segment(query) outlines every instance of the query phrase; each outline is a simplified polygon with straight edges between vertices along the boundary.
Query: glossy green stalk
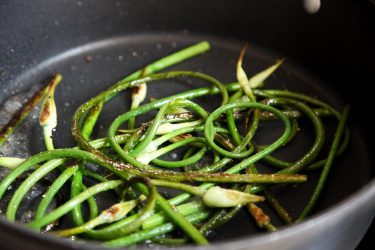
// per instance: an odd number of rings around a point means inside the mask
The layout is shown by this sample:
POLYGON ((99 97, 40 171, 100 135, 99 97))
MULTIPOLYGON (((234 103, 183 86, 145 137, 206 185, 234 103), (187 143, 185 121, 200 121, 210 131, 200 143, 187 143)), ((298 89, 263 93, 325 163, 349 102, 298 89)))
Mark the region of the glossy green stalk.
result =
MULTIPOLYGON (((75 173, 71 181, 70 192, 70 198, 72 199, 77 196, 82 192, 83 188, 83 173, 81 169, 82 167, 80 164, 80 169, 75 173)), ((74 224, 77 226, 81 225, 85 223, 82 212, 81 205, 82 204, 77 204, 77 206, 72 209, 71 212, 72 219, 74 224)))
POLYGON ((167 161, 159 159, 153 159, 151 162, 155 165, 156 165, 167 168, 179 168, 187 166, 195 163, 199 161, 205 154, 207 150, 207 147, 200 147, 202 148, 195 153, 190 156, 178 161, 167 161))
POLYGON ((89 112, 87 116, 85 117, 85 121, 82 127, 82 135, 83 137, 88 139, 91 135, 95 125, 103 108, 104 104, 104 102, 102 101, 92 107, 89 112))

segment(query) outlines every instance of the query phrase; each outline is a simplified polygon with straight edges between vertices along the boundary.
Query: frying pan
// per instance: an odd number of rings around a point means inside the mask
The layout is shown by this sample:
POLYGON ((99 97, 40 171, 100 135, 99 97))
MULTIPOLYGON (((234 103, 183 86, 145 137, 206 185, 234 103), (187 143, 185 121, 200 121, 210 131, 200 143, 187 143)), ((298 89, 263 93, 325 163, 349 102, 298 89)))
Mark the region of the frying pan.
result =
MULTIPOLYGON (((375 66, 373 62, 375 41, 372 37, 375 12, 374 3, 370 1, 339 0, 323 1, 320 11, 313 15, 304 11, 301 1, 290 0, 238 1, 211 0, 201 1, 194 0, 186 1, 153 0, 103 1, 85 0, 77 1, 0 1, 0 103, 5 103, 13 96, 24 97, 28 91, 56 72, 61 72, 65 79, 57 95, 57 103, 61 108, 56 142, 59 147, 71 146, 73 142, 69 135, 70 116, 77 106, 125 75, 160 57, 201 40, 207 40, 213 45, 210 52, 171 68, 198 70, 213 75, 224 82, 234 81, 234 61, 245 42, 250 42, 246 70, 251 74, 269 65, 277 58, 286 57, 286 63, 267 83, 268 88, 286 88, 317 96, 340 109, 345 102, 351 104, 350 126, 352 131, 351 144, 346 154, 338 160, 330 175, 330 180, 320 201, 311 216, 300 224, 282 228, 276 234, 261 233, 243 221, 249 219, 245 213, 238 216, 212 236, 213 245, 205 248, 235 249, 355 249, 370 225, 375 212, 375 186, 372 149, 374 132, 369 121, 372 93, 366 89, 374 82, 375 66)), ((33 232, 0 218, 0 246, 5 249, 101 249, 98 245, 77 243, 33 232)), ((299 208, 297 204, 306 201, 313 187, 308 185, 293 190, 287 195, 280 192, 279 197, 292 214, 298 214, 299 208)), ((18 148, 27 148, 31 154, 42 149, 40 128, 31 124, 19 128, 27 143, 21 142, 18 148)), ((169 94, 197 86, 189 82, 180 82, 161 85, 153 85, 150 91, 156 95, 169 94)), ((102 122, 103 128, 116 116, 113 107, 119 110, 127 107, 125 100, 116 100, 105 110, 102 122)), ((307 143, 302 141, 296 144, 297 149, 307 143)))

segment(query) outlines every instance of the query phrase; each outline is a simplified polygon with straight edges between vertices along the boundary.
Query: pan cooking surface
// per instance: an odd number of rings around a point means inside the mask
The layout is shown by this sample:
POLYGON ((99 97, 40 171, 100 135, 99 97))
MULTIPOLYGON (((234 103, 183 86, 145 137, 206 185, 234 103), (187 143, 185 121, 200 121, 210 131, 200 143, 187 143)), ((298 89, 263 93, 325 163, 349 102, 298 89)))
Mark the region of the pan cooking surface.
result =
MULTIPOLYGON (((13 105, 25 98, 27 90, 36 84, 45 83, 46 79, 56 72, 63 74, 63 81, 58 87, 56 98, 58 110, 58 126, 54 135, 56 147, 69 147, 75 145, 70 129, 71 116, 78 106, 126 75, 145 66, 149 63, 172 52, 202 40, 207 40, 213 45, 209 52, 172 67, 168 70, 177 69, 199 71, 212 75, 224 83, 235 82, 235 64, 244 42, 212 37, 194 36, 186 33, 165 35, 145 34, 133 36, 118 37, 85 45, 60 54, 43 62, 34 68, 22 74, 0 94, 0 103, 9 102, 13 105)), ((350 145, 344 156, 336 160, 324 192, 313 214, 317 213, 340 201, 364 185, 371 177, 368 154, 360 133, 351 121, 351 140, 350 145)), ((286 61, 282 67, 267 81, 264 88, 287 89, 315 96, 339 109, 343 106, 344 102, 322 83, 289 61, 286 54, 286 61)), ((34 154, 43 150, 42 131, 39 126, 36 113, 28 118, 25 124, 19 127, 7 147, 9 153, 21 155, 34 154)), ((297 216, 309 198, 319 174, 312 174, 308 183, 278 188, 273 191, 293 217, 297 216)), ((239 237, 259 232, 252 219, 246 212, 242 212, 224 226, 212 233, 211 240, 220 240, 239 237)), ((190 89, 208 85, 206 83, 184 79, 154 82, 148 85, 148 97, 157 98, 190 89)), ((106 106, 93 136, 98 137, 105 136, 109 124, 115 117, 128 109, 130 104, 130 92, 126 92, 113 100, 106 106)), ((244 67, 249 76, 274 63, 280 56, 254 46, 251 42, 244 63, 244 67)), ((311 126, 302 123, 300 134, 287 150, 280 150, 275 154, 284 160, 295 160, 310 148, 313 138, 311 126)), ((29 195, 29 199, 24 202, 19 218, 26 220, 40 195, 44 189, 42 181, 29 195)), ((257 141, 270 142, 280 134, 282 126, 262 126, 257 141)), ((214 97, 198 99, 200 103, 208 108, 218 104, 219 100, 214 97)), ((106 208, 112 198, 101 195, 101 208, 106 208)), ((332 134, 336 124, 332 120, 327 127, 328 141, 332 134)), ((271 216, 275 225, 283 225, 277 216, 271 216)), ((263 208, 272 215, 271 209, 265 206, 263 208)), ((69 219, 62 224, 69 224, 69 219)))

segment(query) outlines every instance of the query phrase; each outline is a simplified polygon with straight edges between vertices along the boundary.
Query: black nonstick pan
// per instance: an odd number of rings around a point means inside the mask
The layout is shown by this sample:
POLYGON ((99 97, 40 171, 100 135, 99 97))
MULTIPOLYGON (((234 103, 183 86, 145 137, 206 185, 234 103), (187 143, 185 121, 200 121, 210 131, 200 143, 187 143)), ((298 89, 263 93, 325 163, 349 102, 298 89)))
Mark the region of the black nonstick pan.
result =
MULTIPOLYGON (((336 0, 322 1, 319 12, 313 14, 306 11, 302 1, 289 0, 285 1, 226 1, 222 0, 190 1, 152 0, 142 1, 51 1, 33 0, 29 1, 0 1, 0 97, 2 121, 7 111, 16 109, 17 105, 54 73, 60 72, 64 78, 56 97, 59 113, 59 124, 56 143, 59 148, 75 145, 70 130, 71 115, 78 106, 126 75, 161 57, 197 42, 205 40, 211 43, 212 48, 209 52, 170 68, 195 70, 210 74, 224 82, 232 82, 235 78, 235 62, 242 47, 248 41, 249 46, 246 62, 246 69, 250 75, 271 64, 278 58, 286 58, 285 64, 267 83, 266 87, 295 90, 317 97, 340 109, 346 104, 351 104, 350 125, 352 134, 349 148, 345 155, 338 160, 330 174, 330 180, 321 199, 310 217, 301 224, 285 227, 275 233, 263 233, 248 221, 248 213, 241 213, 211 236, 212 245, 205 248, 230 249, 355 249, 367 230, 375 213, 375 186, 372 149, 374 133, 371 122, 372 95, 370 88, 375 81, 374 46, 375 42, 372 36, 374 32, 375 7, 372 1, 336 0)), ((0 249, 100 249, 99 245, 78 243, 33 232, 19 225, 9 223, 4 218, 0 218, 0 249)), ((34 154, 43 149, 41 131, 34 117, 30 117, 18 129, 10 146, 0 152, 16 155, 34 154)), ((318 175, 312 177, 311 184, 299 186, 287 194, 280 192, 278 197, 293 215, 298 215, 314 186, 318 175)), ((200 86, 194 82, 180 80, 151 84, 149 91, 156 98, 200 86)), ((129 94, 122 98, 116 99, 104 110, 96 136, 103 136, 110 121, 130 104, 125 101, 129 94)), ((295 152, 304 152, 310 141, 296 141, 293 152, 284 152, 285 159, 293 159, 295 152)), ((202 104, 208 107, 212 105, 210 100, 201 99, 202 104)))

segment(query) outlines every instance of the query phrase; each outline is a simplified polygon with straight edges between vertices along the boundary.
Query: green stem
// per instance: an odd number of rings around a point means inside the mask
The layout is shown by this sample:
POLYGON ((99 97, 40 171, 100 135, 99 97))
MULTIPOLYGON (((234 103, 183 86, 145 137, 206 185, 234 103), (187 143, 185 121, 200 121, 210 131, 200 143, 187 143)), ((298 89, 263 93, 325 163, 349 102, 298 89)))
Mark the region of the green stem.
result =
POLYGON ((164 181, 166 180, 161 180, 153 179, 152 182, 154 185, 178 189, 196 196, 203 196, 206 191, 206 190, 201 189, 201 188, 190 185, 188 185, 183 183, 164 181))
MULTIPOLYGON (((70 198, 72 199, 80 194, 83 189, 83 180, 82 182, 83 177, 83 173, 80 169, 83 167, 81 165, 80 168, 75 174, 72 179, 71 183, 70 194, 70 198)), ((85 223, 82 213, 82 209, 80 204, 78 204, 71 210, 71 214, 73 222, 73 223, 77 226, 81 225, 85 223)))
POLYGON ((159 195, 158 195, 157 199, 158 205, 161 209, 171 221, 185 232, 187 236, 193 240, 193 241, 199 245, 208 245, 208 242, 206 238, 201 234, 197 228, 192 225, 190 221, 178 212, 174 210, 168 202, 163 198, 159 195))
POLYGON ((36 212, 35 219, 38 219, 44 216, 45 212, 46 212, 49 205, 55 196, 61 188, 70 178, 78 169, 78 166, 73 166, 64 170, 60 175, 53 183, 45 194, 38 207, 36 212))
POLYGON ((315 205, 324 187, 334 159, 343 133, 344 132, 347 119, 349 112, 349 108, 347 105, 344 109, 343 113, 336 130, 333 141, 330 148, 327 159, 324 166, 320 177, 317 185, 312 196, 300 215, 296 221, 299 222, 307 216, 311 211, 315 205))

